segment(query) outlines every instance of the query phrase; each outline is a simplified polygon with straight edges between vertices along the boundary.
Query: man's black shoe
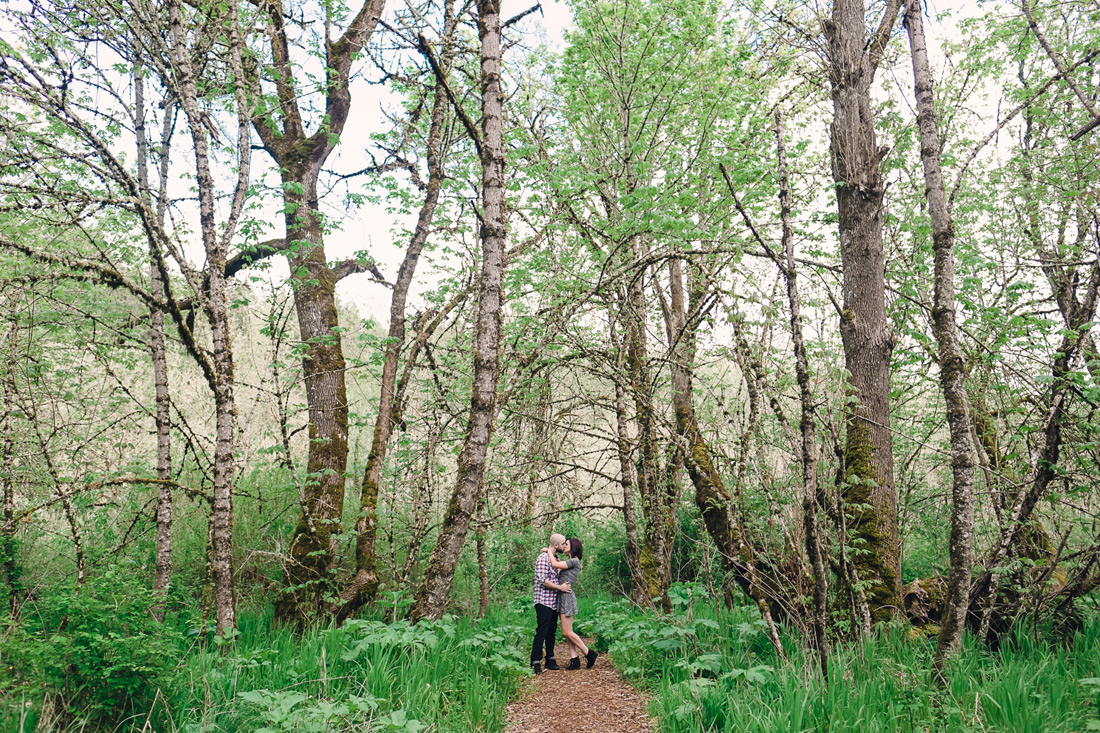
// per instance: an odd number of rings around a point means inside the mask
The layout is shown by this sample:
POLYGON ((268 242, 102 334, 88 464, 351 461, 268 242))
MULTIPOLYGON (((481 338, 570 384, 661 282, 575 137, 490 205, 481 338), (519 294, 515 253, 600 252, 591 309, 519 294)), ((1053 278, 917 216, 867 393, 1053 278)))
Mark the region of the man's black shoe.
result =
POLYGON ((560 668, 556 662, 554 658, 547 658, 545 666, 546 670, 559 670, 560 668))
POLYGON ((540 662, 535 662, 531 664, 532 670, 535 675, 540 675, 542 672, 542 670, 540 662))

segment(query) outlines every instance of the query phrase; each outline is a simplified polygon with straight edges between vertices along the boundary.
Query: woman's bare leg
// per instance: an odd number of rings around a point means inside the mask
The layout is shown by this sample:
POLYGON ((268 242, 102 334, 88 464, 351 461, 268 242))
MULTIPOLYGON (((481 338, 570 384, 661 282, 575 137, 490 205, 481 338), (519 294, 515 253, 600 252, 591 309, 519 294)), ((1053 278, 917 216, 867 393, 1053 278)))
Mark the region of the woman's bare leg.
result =
POLYGON ((572 617, 560 616, 562 633, 570 652, 570 658, 578 657, 578 651, 571 638, 570 635, 572 628, 572 617), (567 619, 569 622, 568 627, 566 623, 567 619))
POLYGON ((576 657, 579 649, 580 654, 587 655, 589 650, 579 635, 573 631, 573 616, 561 616, 561 623, 563 635, 570 644, 572 655, 576 657))

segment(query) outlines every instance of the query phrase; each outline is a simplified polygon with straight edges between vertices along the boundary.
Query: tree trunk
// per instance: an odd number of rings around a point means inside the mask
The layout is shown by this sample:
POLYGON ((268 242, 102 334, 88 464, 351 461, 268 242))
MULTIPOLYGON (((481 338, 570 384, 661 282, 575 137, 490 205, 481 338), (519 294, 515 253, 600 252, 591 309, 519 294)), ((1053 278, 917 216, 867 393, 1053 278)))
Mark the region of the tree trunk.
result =
POLYGON ((489 593, 488 564, 486 544, 486 510, 487 498, 483 487, 478 503, 478 509, 476 539, 476 549, 479 580, 479 606, 478 617, 483 618, 488 611, 490 595, 489 593))
MULTIPOLYGON (((783 653, 768 599, 758 581, 752 550, 746 542, 732 512, 733 499, 714 464, 711 449, 704 438, 697 421, 692 390, 696 324, 688 321, 688 310, 685 306, 681 260, 673 259, 669 263, 670 299, 666 313, 668 337, 671 348, 670 366, 672 398, 677 427, 685 457, 684 462, 695 489, 695 501, 700 510, 705 525, 721 556, 723 568, 755 603, 769 630, 769 637, 779 654, 783 653)), ((701 303, 697 274, 689 297, 693 314, 701 303)))
POLYGON ((629 433, 629 418, 621 375, 624 365, 624 352, 630 348, 628 344, 620 340, 616 332, 614 314, 610 318, 610 334, 612 343, 616 349, 616 375, 614 379, 616 424, 616 445, 620 468, 620 482, 622 490, 623 512, 625 531, 627 543, 627 564, 631 576, 632 594, 637 601, 637 589, 641 587, 640 553, 634 503, 635 499, 635 468, 632 458, 632 443, 629 433))
POLYGON ((323 239, 323 226, 316 189, 316 171, 283 168, 287 239, 291 244, 289 259, 301 342, 307 346, 301 361, 308 413, 308 456, 303 492, 305 500, 288 551, 286 589, 276 604, 276 616, 282 620, 305 621, 323 609, 324 598, 331 592, 335 537, 341 531, 348 452, 348 411, 344 360, 335 295, 337 276, 326 260, 323 239), (303 194, 294 193, 296 184, 303 186, 303 194))
POLYGON ((844 450, 844 511, 850 516, 849 537, 860 551, 852 558, 876 621, 889 619, 900 606, 900 560, 889 407, 890 363, 895 338, 885 310, 885 267, 881 221, 884 181, 879 165, 888 150, 877 147, 870 91, 878 61, 897 14, 897 0, 889 0, 882 24, 875 37, 867 41, 864 0, 834 0, 832 18, 825 21, 834 116, 831 128, 831 155, 839 215, 839 233, 843 275, 843 312, 840 325, 851 399, 846 418, 846 442, 844 450))
POLYGON ((941 386, 945 400, 950 437, 953 480, 947 599, 933 664, 938 677, 942 681, 945 660, 959 650, 969 607, 974 523, 974 489, 975 467, 967 396, 964 383, 964 363, 957 337, 954 276, 954 227, 947 204, 941 164, 940 133, 934 108, 933 79, 928 58, 920 0, 908 0, 905 21, 909 36, 926 193, 932 225, 934 256, 934 280, 933 329, 937 343, 941 386))
MULTIPOLYGON (((170 407, 163 312, 154 308, 150 313, 150 342, 154 374, 155 398, 155 421, 157 436, 157 477, 159 481, 156 515, 156 553, 154 583, 154 597, 159 606, 164 603, 172 571, 172 539, 173 495, 170 483, 171 476, 170 407)), ((154 298, 164 299, 164 287, 157 268, 153 264, 151 293, 154 298)), ((163 618, 163 609, 157 613, 163 618)))
POLYGON ((494 419, 499 362, 499 345, 501 333, 503 262, 505 236, 504 181, 504 155, 501 77, 501 32, 499 0, 477 0, 481 67, 482 125, 481 157, 482 169, 482 262, 479 280, 479 301, 474 342, 474 365, 470 412, 463 448, 458 458, 456 481, 426 573, 410 612, 411 619, 439 619, 445 609, 459 556, 469 527, 483 476, 486 456, 494 419))
MULTIPOLYGON (((154 378, 157 449, 156 471, 159 482, 156 515, 156 547, 153 592, 155 617, 162 620, 165 600, 172 570, 172 524, 173 502, 172 488, 168 483, 171 477, 170 411, 164 316, 163 311, 153 307, 150 311, 150 334, 149 339, 154 378)), ((148 169, 149 150, 145 124, 144 79, 138 47, 134 50, 136 57, 134 77, 135 134, 137 149, 136 157, 139 185, 144 196, 151 196, 148 169)), ((166 173, 170 128, 166 128, 161 140, 160 154, 162 163, 161 190, 156 206, 158 227, 164 228, 166 173)), ((158 301, 165 301, 165 288, 157 261, 156 241, 149 238, 150 260, 151 296, 158 301)), ((166 119, 170 116, 166 109, 166 119)))
MULTIPOLYGON (((228 230, 219 238, 215 218, 214 183, 209 160, 209 143, 191 65, 191 56, 179 0, 169 0, 168 9, 173 65, 179 102, 185 114, 194 148, 202 241, 207 261, 207 285, 205 293, 197 293, 211 329, 215 412, 214 476, 211 518, 211 563, 217 632, 223 634, 235 627, 235 598, 233 572, 232 505, 236 419, 234 396, 234 373, 225 272, 228 230)), ((247 177, 247 162, 240 174, 247 177)))
POLYGON ((791 199, 781 113, 776 110, 776 127, 783 254, 786 263, 780 267, 785 278, 789 307, 796 376, 799 387, 800 411, 801 453, 803 474, 802 521, 806 553, 810 563, 813 582, 813 604, 812 613, 813 645, 817 654, 823 680, 828 683, 828 643, 826 633, 828 613, 828 586, 817 518, 818 488, 816 461, 816 430, 810 379, 809 359, 804 340, 801 315, 801 306, 794 253, 794 237, 791 222, 791 199))
MULTIPOLYGON (((624 319, 627 369, 634 401, 639 458, 636 476, 640 493, 644 525, 639 550, 640 587, 636 589, 635 601, 642 605, 652 607, 659 602, 662 607, 668 607, 668 586, 661 569, 668 551, 666 534, 667 516, 658 467, 656 425, 646 337, 646 325, 645 272, 636 272, 627 293, 624 319)), ((636 235, 631 240, 627 255, 631 266, 641 259, 640 244, 636 235)))
MULTIPOLYGON (((379 401, 379 408, 361 488, 360 508, 357 523, 356 558, 356 574, 341 593, 343 604, 338 615, 344 619, 361 605, 370 602, 375 596, 380 580, 377 568, 376 543, 376 516, 379 492, 388 445, 393 429, 398 365, 406 334, 405 311, 407 297, 420 255, 429 235, 443 180, 442 151, 442 135, 448 101, 443 80, 436 80, 427 146, 428 181, 424 199, 413 235, 399 270, 392 295, 379 401)), ((444 74, 448 71, 454 56, 453 38, 456 22, 453 12, 453 1, 444 4, 444 21, 442 67, 444 74)))
MULTIPOLYGON (((303 358, 303 372, 309 417, 309 443, 302 510, 289 547, 286 588, 276 607, 276 618, 301 623, 325 608, 324 600, 331 588, 335 538, 341 530, 348 451, 348 413, 344 359, 335 300, 335 284, 342 276, 366 270, 353 259, 333 268, 327 264, 317 189, 318 176, 339 141, 352 105, 349 81, 353 60, 367 43, 379 21, 386 0, 368 0, 357 10, 340 39, 325 38, 324 119, 315 132, 307 134, 300 107, 282 4, 265 4, 272 63, 270 69, 279 105, 252 118, 253 128, 282 173, 286 234, 283 244, 267 253, 285 251, 290 264, 301 340, 307 346, 303 358)), ((258 91, 261 84, 257 69, 253 68, 249 84, 258 91)))
POLYGON ((9 595, 8 603, 9 617, 13 620, 18 618, 21 586, 20 571, 17 559, 17 548, 15 518, 15 496, 14 473, 15 446, 12 420, 13 404, 15 397, 14 380, 16 315, 13 308, 8 361, 2 389, 3 411, 0 428, 4 430, 3 441, 0 445, 0 486, 3 492, 3 523, 0 527, 0 575, 9 595))

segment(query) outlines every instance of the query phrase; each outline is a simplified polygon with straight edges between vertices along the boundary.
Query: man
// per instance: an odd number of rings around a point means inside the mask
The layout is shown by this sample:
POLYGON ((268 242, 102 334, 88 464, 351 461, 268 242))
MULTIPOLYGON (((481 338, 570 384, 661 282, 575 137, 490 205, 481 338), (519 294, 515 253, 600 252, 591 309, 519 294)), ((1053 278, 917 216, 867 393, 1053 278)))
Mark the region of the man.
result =
MULTIPOLYGON (((547 670, 560 670, 554 658, 554 646, 558 618, 557 605, 557 591, 570 592, 571 584, 558 584, 558 572, 551 565, 546 552, 540 552, 535 567, 534 604, 536 615, 536 628, 531 655, 531 664, 534 674, 542 674, 541 661, 544 646, 547 670)), ((557 553, 566 551, 566 538, 560 534, 552 534, 549 540, 550 547, 557 553)))

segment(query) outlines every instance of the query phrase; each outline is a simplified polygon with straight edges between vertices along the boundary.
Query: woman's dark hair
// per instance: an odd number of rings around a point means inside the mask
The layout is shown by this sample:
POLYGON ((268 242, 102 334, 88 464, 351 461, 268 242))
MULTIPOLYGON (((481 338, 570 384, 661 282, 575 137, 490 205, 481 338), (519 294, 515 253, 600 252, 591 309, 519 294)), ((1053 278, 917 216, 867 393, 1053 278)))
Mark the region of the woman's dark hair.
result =
POLYGON ((580 539, 574 537, 567 540, 569 544, 570 552, 570 556, 582 561, 583 551, 583 545, 580 539))

